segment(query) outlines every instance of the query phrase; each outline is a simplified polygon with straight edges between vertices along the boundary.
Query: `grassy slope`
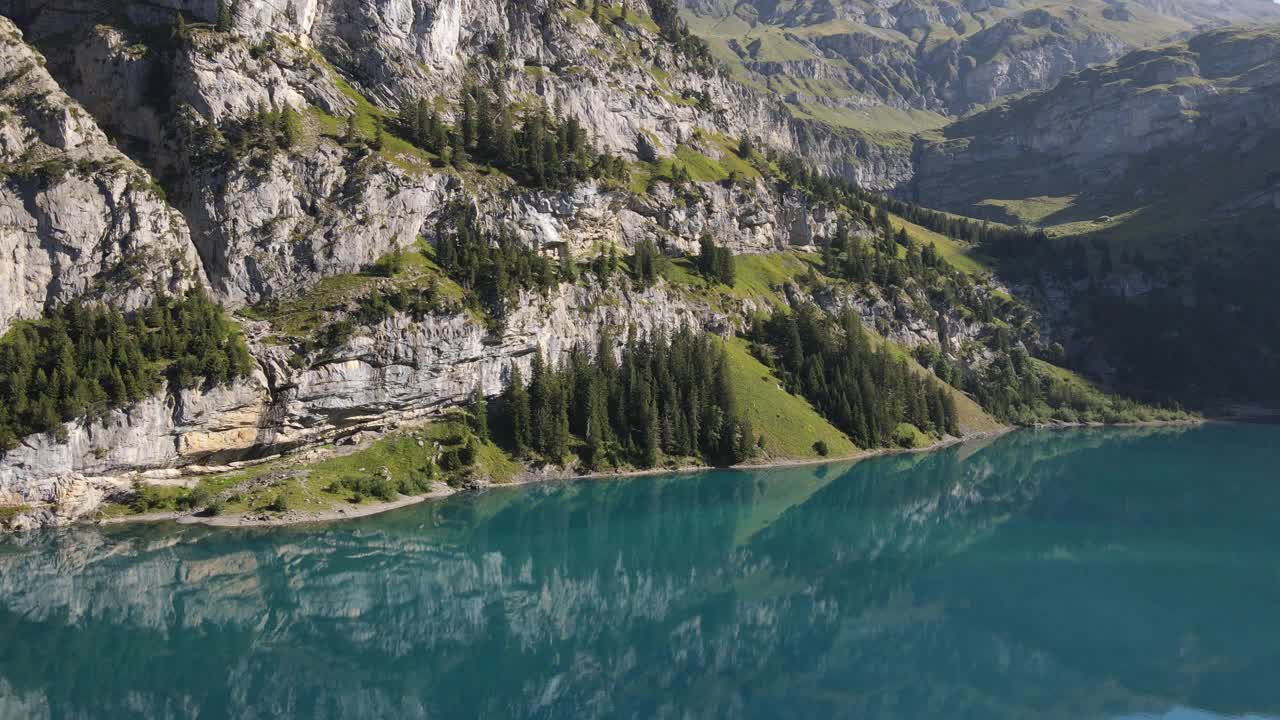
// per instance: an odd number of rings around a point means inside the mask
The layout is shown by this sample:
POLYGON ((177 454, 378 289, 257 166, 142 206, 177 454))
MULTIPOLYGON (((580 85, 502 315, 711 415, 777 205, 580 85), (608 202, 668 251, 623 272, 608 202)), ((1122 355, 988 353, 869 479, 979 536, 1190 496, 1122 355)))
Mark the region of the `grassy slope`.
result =
POLYGON ((366 295, 375 287, 424 288, 433 283, 441 299, 452 302, 461 301, 465 291, 445 275, 434 261, 432 248, 422 240, 400 253, 402 269, 392 277, 386 278, 373 272, 349 273, 326 277, 293 298, 277 303, 268 303, 240 310, 239 314, 252 319, 269 321, 276 334, 275 340, 280 342, 307 339, 325 324, 327 310, 347 306, 366 295))
MULTIPOLYGON (((346 478, 375 477, 385 472, 393 483, 433 465, 437 442, 445 451, 461 447, 468 433, 463 422, 454 416, 414 429, 388 434, 364 448, 344 453, 338 448, 326 448, 332 455, 320 461, 308 463, 301 457, 287 457, 242 470, 206 476, 198 481, 198 491, 212 495, 231 495, 224 504, 224 513, 263 512, 277 497, 284 496, 291 511, 323 512, 380 502, 373 498, 364 498, 354 503, 351 491, 331 487, 346 478)), ((467 476, 486 477, 497 483, 510 482, 523 467, 493 443, 480 443, 474 465, 449 473, 436 473, 435 482, 455 481, 467 476)), ((179 487, 151 487, 148 492, 157 500, 151 512, 177 509, 179 499, 190 491, 179 487)), ((105 513, 109 516, 131 515, 133 509, 122 505, 111 505, 105 513)))
POLYGON ((853 442, 824 418, 804 399, 786 392, 781 386, 781 382, 769 369, 750 354, 744 341, 736 338, 726 342, 730 374, 734 385, 740 413, 751 422, 753 431, 765 439, 764 450, 769 459, 810 459, 820 457, 812 445, 819 439, 827 444, 830 455, 835 457, 851 455, 858 449, 853 442))
POLYGON ((660 152, 672 151, 652 162, 633 162, 629 169, 628 187, 633 193, 642 194, 647 192, 650 182, 659 179, 671 179, 677 166, 683 168, 692 181, 705 183, 725 181, 732 173, 743 179, 759 177, 761 172, 752 164, 737 155, 737 143, 727 136, 699 131, 693 136, 693 142, 709 152, 704 152, 690 145, 681 145, 672 150, 668 148, 658 148, 660 152))
POLYGON ((739 255, 735 257, 735 284, 729 291, 730 296, 740 299, 754 298, 764 300, 774 306, 785 305, 785 299, 780 290, 787 282, 794 282, 797 277, 807 272, 814 264, 816 257, 810 254, 791 251, 789 252, 752 255, 739 255))
MULTIPOLYGON (((394 135, 386 127, 394 121, 394 113, 375 106, 363 95, 353 87, 318 53, 312 53, 313 57, 339 89, 353 103, 356 129, 363 138, 372 139, 376 133, 376 124, 381 123, 384 127, 381 157, 407 171, 417 173, 429 171, 435 156, 394 135)), ((345 131, 347 121, 328 114, 316 107, 312 107, 311 113, 322 134, 339 139, 345 131)))
MULTIPOLYGON (((763 302, 775 307, 786 307, 786 301, 780 289, 785 283, 794 281, 814 267, 815 255, 793 252, 735 256, 736 282, 732 290, 720 286, 694 291, 704 299, 720 294, 739 301, 749 299, 763 302)), ((1002 424, 988 414, 973 400, 959 390, 948 388, 956 402, 962 430, 965 434, 988 432, 1001 428, 1002 424)), ((667 277, 674 282, 686 281, 692 283, 691 287, 700 288, 706 284, 681 263, 671 263, 679 271, 667 270, 667 277)), ((939 241, 956 250, 960 248, 959 243, 908 223, 908 232, 922 241, 939 241)), ((891 350, 906 360, 915 372, 932 376, 932 372, 919 365, 912 356, 899 346, 890 343, 891 350)), ((952 262, 969 262, 984 272, 987 268, 964 254, 952 262)), ((885 341, 872 331, 868 333, 876 343, 885 341)))
POLYGON ((909 236, 918 242, 932 244, 945 261, 961 272, 969 274, 980 274, 989 273, 993 270, 986 261, 977 256, 969 246, 954 239, 907 221, 895 215, 890 215, 890 222, 895 231, 905 227, 909 236))

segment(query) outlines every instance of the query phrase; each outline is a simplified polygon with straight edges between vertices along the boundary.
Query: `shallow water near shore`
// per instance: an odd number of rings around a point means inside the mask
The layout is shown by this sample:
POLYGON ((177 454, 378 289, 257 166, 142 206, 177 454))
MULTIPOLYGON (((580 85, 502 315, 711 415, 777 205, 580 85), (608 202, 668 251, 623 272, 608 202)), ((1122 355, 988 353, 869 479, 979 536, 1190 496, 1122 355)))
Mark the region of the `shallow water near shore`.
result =
POLYGON ((263 529, 223 529, 165 524, 79 528, 0 539, 0 718, 748 717, 753 718, 1179 718, 1280 717, 1280 426, 1211 424, 1194 426, 1020 432, 923 454, 885 456, 856 463, 543 484, 460 495, 350 522, 263 529))

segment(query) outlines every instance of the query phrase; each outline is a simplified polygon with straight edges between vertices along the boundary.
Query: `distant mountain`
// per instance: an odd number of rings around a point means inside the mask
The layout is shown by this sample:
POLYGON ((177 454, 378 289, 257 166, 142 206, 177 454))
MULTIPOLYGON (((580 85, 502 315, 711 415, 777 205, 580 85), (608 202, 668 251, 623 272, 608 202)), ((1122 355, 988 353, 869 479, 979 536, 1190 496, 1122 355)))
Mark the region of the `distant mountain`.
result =
POLYGON ((1231 0, 1222 2, 1093 0, 960 0, 801 1, 747 0, 685 0, 685 14, 692 28, 709 41, 712 51, 744 81, 776 92, 796 115, 861 129, 912 132, 944 125, 947 116, 956 116, 1006 97, 1049 88, 1062 77, 1093 64, 1106 63, 1133 49, 1152 46, 1193 32, 1222 25, 1280 21, 1280 6, 1264 0, 1231 0))
POLYGON ((1170 236, 1208 226, 1275 219, 1280 208, 1280 25, 1262 28, 1213 31, 1179 43, 1128 54, 1116 62, 1073 74, 1050 90, 1006 103, 958 122, 920 140, 916 155, 916 174, 908 194, 926 205, 1007 222, 1040 224, 1066 234, 1095 233, 1130 236, 1170 236))
POLYGON ((1129 387, 1212 405, 1241 399, 1264 404, 1280 403, 1280 325, 1271 301, 1280 267, 1280 25, 1210 31, 1181 42, 1131 53, 1114 62, 1070 75, 1053 88, 1002 104, 917 138, 914 180, 901 191, 928 206, 1009 223, 1039 226, 1050 236, 1038 242, 986 246, 1002 276, 1043 311, 1043 332, 1063 343, 1069 363, 1129 387))

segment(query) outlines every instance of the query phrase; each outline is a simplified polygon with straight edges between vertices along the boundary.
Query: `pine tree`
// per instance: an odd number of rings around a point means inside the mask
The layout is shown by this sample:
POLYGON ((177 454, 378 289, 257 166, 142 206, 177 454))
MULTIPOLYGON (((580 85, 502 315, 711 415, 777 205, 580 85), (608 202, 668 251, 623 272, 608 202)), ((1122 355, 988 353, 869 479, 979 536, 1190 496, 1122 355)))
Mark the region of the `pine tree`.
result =
POLYGON ((643 287, 651 286, 657 280, 657 268, 659 252, 653 241, 646 238, 637 244, 634 258, 633 267, 637 282, 643 287))
POLYGON ((450 151, 450 164, 455 167, 459 167, 466 163, 468 159, 464 146, 462 135, 456 132, 451 134, 449 138, 450 143, 449 147, 450 151))
POLYGON ((233 8, 228 4, 227 0, 218 0, 216 7, 216 18, 215 27, 218 32, 226 33, 231 31, 233 23, 233 8))
POLYGON ((532 436, 530 398, 527 390, 524 385, 522 374, 518 366, 513 365, 509 384, 504 395, 504 406, 511 423, 515 455, 520 456, 527 455, 532 446, 532 436))
POLYGON ((349 146, 355 144, 359 139, 359 132, 356 120, 355 112, 348 114, 343 134, 341 138, 341 144, 349 146))
POLYGON ((468 411, 470 418, 472 430, 481 442, 486 443, 490 440, 487 401, 481 387, 477 385, 471 394, 468 404, 468 411))
POLYGON ((291 106, 285 105, 279 114, 279 133, 281 146, 286 149, 294 148, 299 142, 302 132, 300 115, 291 106))
POLYGON ((191 34, 183 14, 180 12, 176 14, 175 24, 171 36, 180 43, 185 43, 190 40, 191 34))
POLYGON ((467 86, 462 93, 463 109, 460 127, 461 138, 464 146, 469 149, 474 149, 478 138, 477 125, 477 112, 474 87, 467 86))

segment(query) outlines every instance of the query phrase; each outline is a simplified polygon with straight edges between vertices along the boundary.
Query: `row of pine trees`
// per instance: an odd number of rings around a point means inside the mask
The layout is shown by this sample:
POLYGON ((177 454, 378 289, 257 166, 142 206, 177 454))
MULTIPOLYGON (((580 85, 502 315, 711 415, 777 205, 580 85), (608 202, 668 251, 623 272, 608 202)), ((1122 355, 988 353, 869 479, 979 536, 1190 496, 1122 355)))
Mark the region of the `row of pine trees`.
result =
POLYGON ((226 318, 221 307, 197 290, 180 299, 160 298, 128 320, 116 309, 67 304, 41 321, 17 323, 0 341, 0 450, 9 451, 27 434, 46 432, 65 437, 64 423, 83 417, 95 418, 156 393, 167 376, 173 389, 193 387, 203 382, 218 384, 249 374, 254 363, 238 331, 226 318))
POLYGON ((454 208, 451 230, 440 237, 436 247, 436 261, 444 272, 468 291, 468 299, 500 324, 506 316, 509 302, 521 291, 545 291, 557 286, 562 279, 560 264, 513 237, 505 228, 495 234, 480 228, 474 206, 454 208))
POLYGON ((757 318, 750 335, 760 356, 779 371, 789 391, 807 398, 821 413, 862 447, 877 447, 904 443, 907 439, 895 434, 900 423, 910 423, 926 433, 960 435, 956 403, 941 381, 913 372, 905 358, 895 357, 884 342, 874 350, 858 316, 848 309, 835 319, 821 312, 812 304, 804 304, 793 312, 779 310, 766 320, 757 318))
POLYGON ((534 358, 527 388, 519 368, 514 368, 502 404, 515 454, 559 463, 574 451, 588 469, 616 468, 626 464, 645 468, 657 466, 661 458, 699 458, 708 463, 724 465, 746 461, 755 451, 756 439, 749 424, 738 413, 724 348, 714 336, 681 328, 669 334, 661 330, 642 340, 632 331, 616 356, 611 335, 604 333, 593 355, 578 347, 559 365, 549 364, 540 354, 534 358))
POLYGON ((414 98, 403 103, 396 121, 396 131, 417 146, 442 158, 446 163, 457 166, 472 160, 477 160, 499 168, 521 183, 538 188, 570 187, 589 178, 624 178, 628 169, 621 157, 595 151, 576 116, 558 121, 543 105, 519 114, 507 100, 503 87, 496 83, 492 89, 472 85, 464 89, 460 116, 456 125, 448 123, 426 98, 414 98))

